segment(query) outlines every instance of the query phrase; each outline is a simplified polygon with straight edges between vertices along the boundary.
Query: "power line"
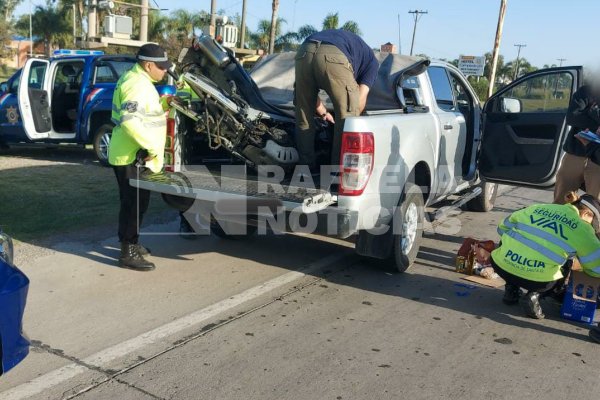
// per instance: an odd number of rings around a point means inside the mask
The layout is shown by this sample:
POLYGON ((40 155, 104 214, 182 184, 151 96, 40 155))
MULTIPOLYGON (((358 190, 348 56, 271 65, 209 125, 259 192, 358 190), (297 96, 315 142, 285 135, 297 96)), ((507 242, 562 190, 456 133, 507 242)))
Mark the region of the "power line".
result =
POLYGON ((567 60, 566 58, 557 58, 556 60, 560 62, 559 67, 562 67, 563 62, 567 60))
POLYGON ((413 16, 414 20, 414 25, 412 39, 410 54, 411 56, 413 55, 413 51, 416 32, 417 24, 423 14, 428 14, 428 11, 416 10, 412 11, 407 12, 414 15, 413 16))

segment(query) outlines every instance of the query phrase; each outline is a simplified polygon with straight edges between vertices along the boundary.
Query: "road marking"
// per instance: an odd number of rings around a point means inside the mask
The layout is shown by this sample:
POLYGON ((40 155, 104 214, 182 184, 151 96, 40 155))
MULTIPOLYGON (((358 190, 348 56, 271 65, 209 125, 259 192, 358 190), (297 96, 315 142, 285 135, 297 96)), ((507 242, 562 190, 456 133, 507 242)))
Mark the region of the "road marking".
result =
MULTIPOLYGON (((143 333, 136 337, 98 352, 84 359, 82 363, 95 366, 99 368, 103 368, 113 361, 157 342, 162 339, 178 333, 184 330, 199 324, 244 303, 254 299, 336 262, 347 256, 349 252, 341 252, 324 258, 297 271, 292 271, 263 283, 238 294, 159 327, 153 330, 143 333)), ((28 382, 1 393, 0 397, 4 400, 22 400, 45 391, 89 370, 85 366, 73 363, 43 375, 28 382)))

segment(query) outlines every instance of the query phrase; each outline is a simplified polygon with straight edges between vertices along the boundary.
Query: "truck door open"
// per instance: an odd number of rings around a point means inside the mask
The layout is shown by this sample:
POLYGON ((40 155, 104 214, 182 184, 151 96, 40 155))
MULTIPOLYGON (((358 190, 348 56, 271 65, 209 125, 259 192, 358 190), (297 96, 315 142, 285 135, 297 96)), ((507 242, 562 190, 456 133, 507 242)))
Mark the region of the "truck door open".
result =
POLYGON ((562 147, 569 128, 566 122, 566 115, 571 97, 582 83, 582 67, 563 67, 536 71, 517 80, 501 90, 490 98, 484 106, 482 141, 479 158, 479 171, 486 181, 520 185, 546 187, 553 185, 562 154, 562 147))
POLYGON ((19 106, 25 131, 29 139, 34 140, 38 140, 48 138, 52 129, 49 94, 46 89, 46 84, 49 61, 40 59, 29 59, 24 66, 19 87, 19 106))

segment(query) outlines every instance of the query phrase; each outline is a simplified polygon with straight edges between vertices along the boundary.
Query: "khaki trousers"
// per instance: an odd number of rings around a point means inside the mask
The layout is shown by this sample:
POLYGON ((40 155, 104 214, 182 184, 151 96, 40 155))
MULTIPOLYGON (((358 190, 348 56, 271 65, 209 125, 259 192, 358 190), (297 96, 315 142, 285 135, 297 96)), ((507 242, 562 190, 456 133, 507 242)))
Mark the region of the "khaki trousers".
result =
POLYGON ((560 204, 564 204, 567 193, 571 191, 576 191, 585 183, 586 192, 597 199, 600 199, 600 166, 585 157, 576 156, 566 153, 562 161, 559 169, 557 173, 556 181, 554 191, 554 203, 560 204))
POLYGON ((307 42, 302 45, 298 51, 295 60, 295 92, 296 142, 300 157, 300 164, 315 165, 315 117, 316 107, 319 90, 323 89, 329 96, 334 106, 335 128, 331 158, 332 165, 338 165, 341 147, 341 137, 344 125, 344 121, 347 116, 356 116, 360 115, 359 104, 359 90, 358 85, 354 78, 353 68, 345 55, 336 46, 315 42, 307 42))

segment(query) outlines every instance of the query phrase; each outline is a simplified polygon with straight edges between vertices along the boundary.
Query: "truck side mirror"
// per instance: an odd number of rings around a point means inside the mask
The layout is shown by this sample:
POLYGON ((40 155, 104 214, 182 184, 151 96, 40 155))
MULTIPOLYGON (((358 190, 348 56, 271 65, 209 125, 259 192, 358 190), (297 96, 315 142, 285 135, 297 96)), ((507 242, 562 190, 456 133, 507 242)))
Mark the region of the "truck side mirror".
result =
POLYGON ((518 113, 522 112, 522 103, 520 99, 507 97, 502 97, 500 103, 500 112, 507 113, 518 113))

